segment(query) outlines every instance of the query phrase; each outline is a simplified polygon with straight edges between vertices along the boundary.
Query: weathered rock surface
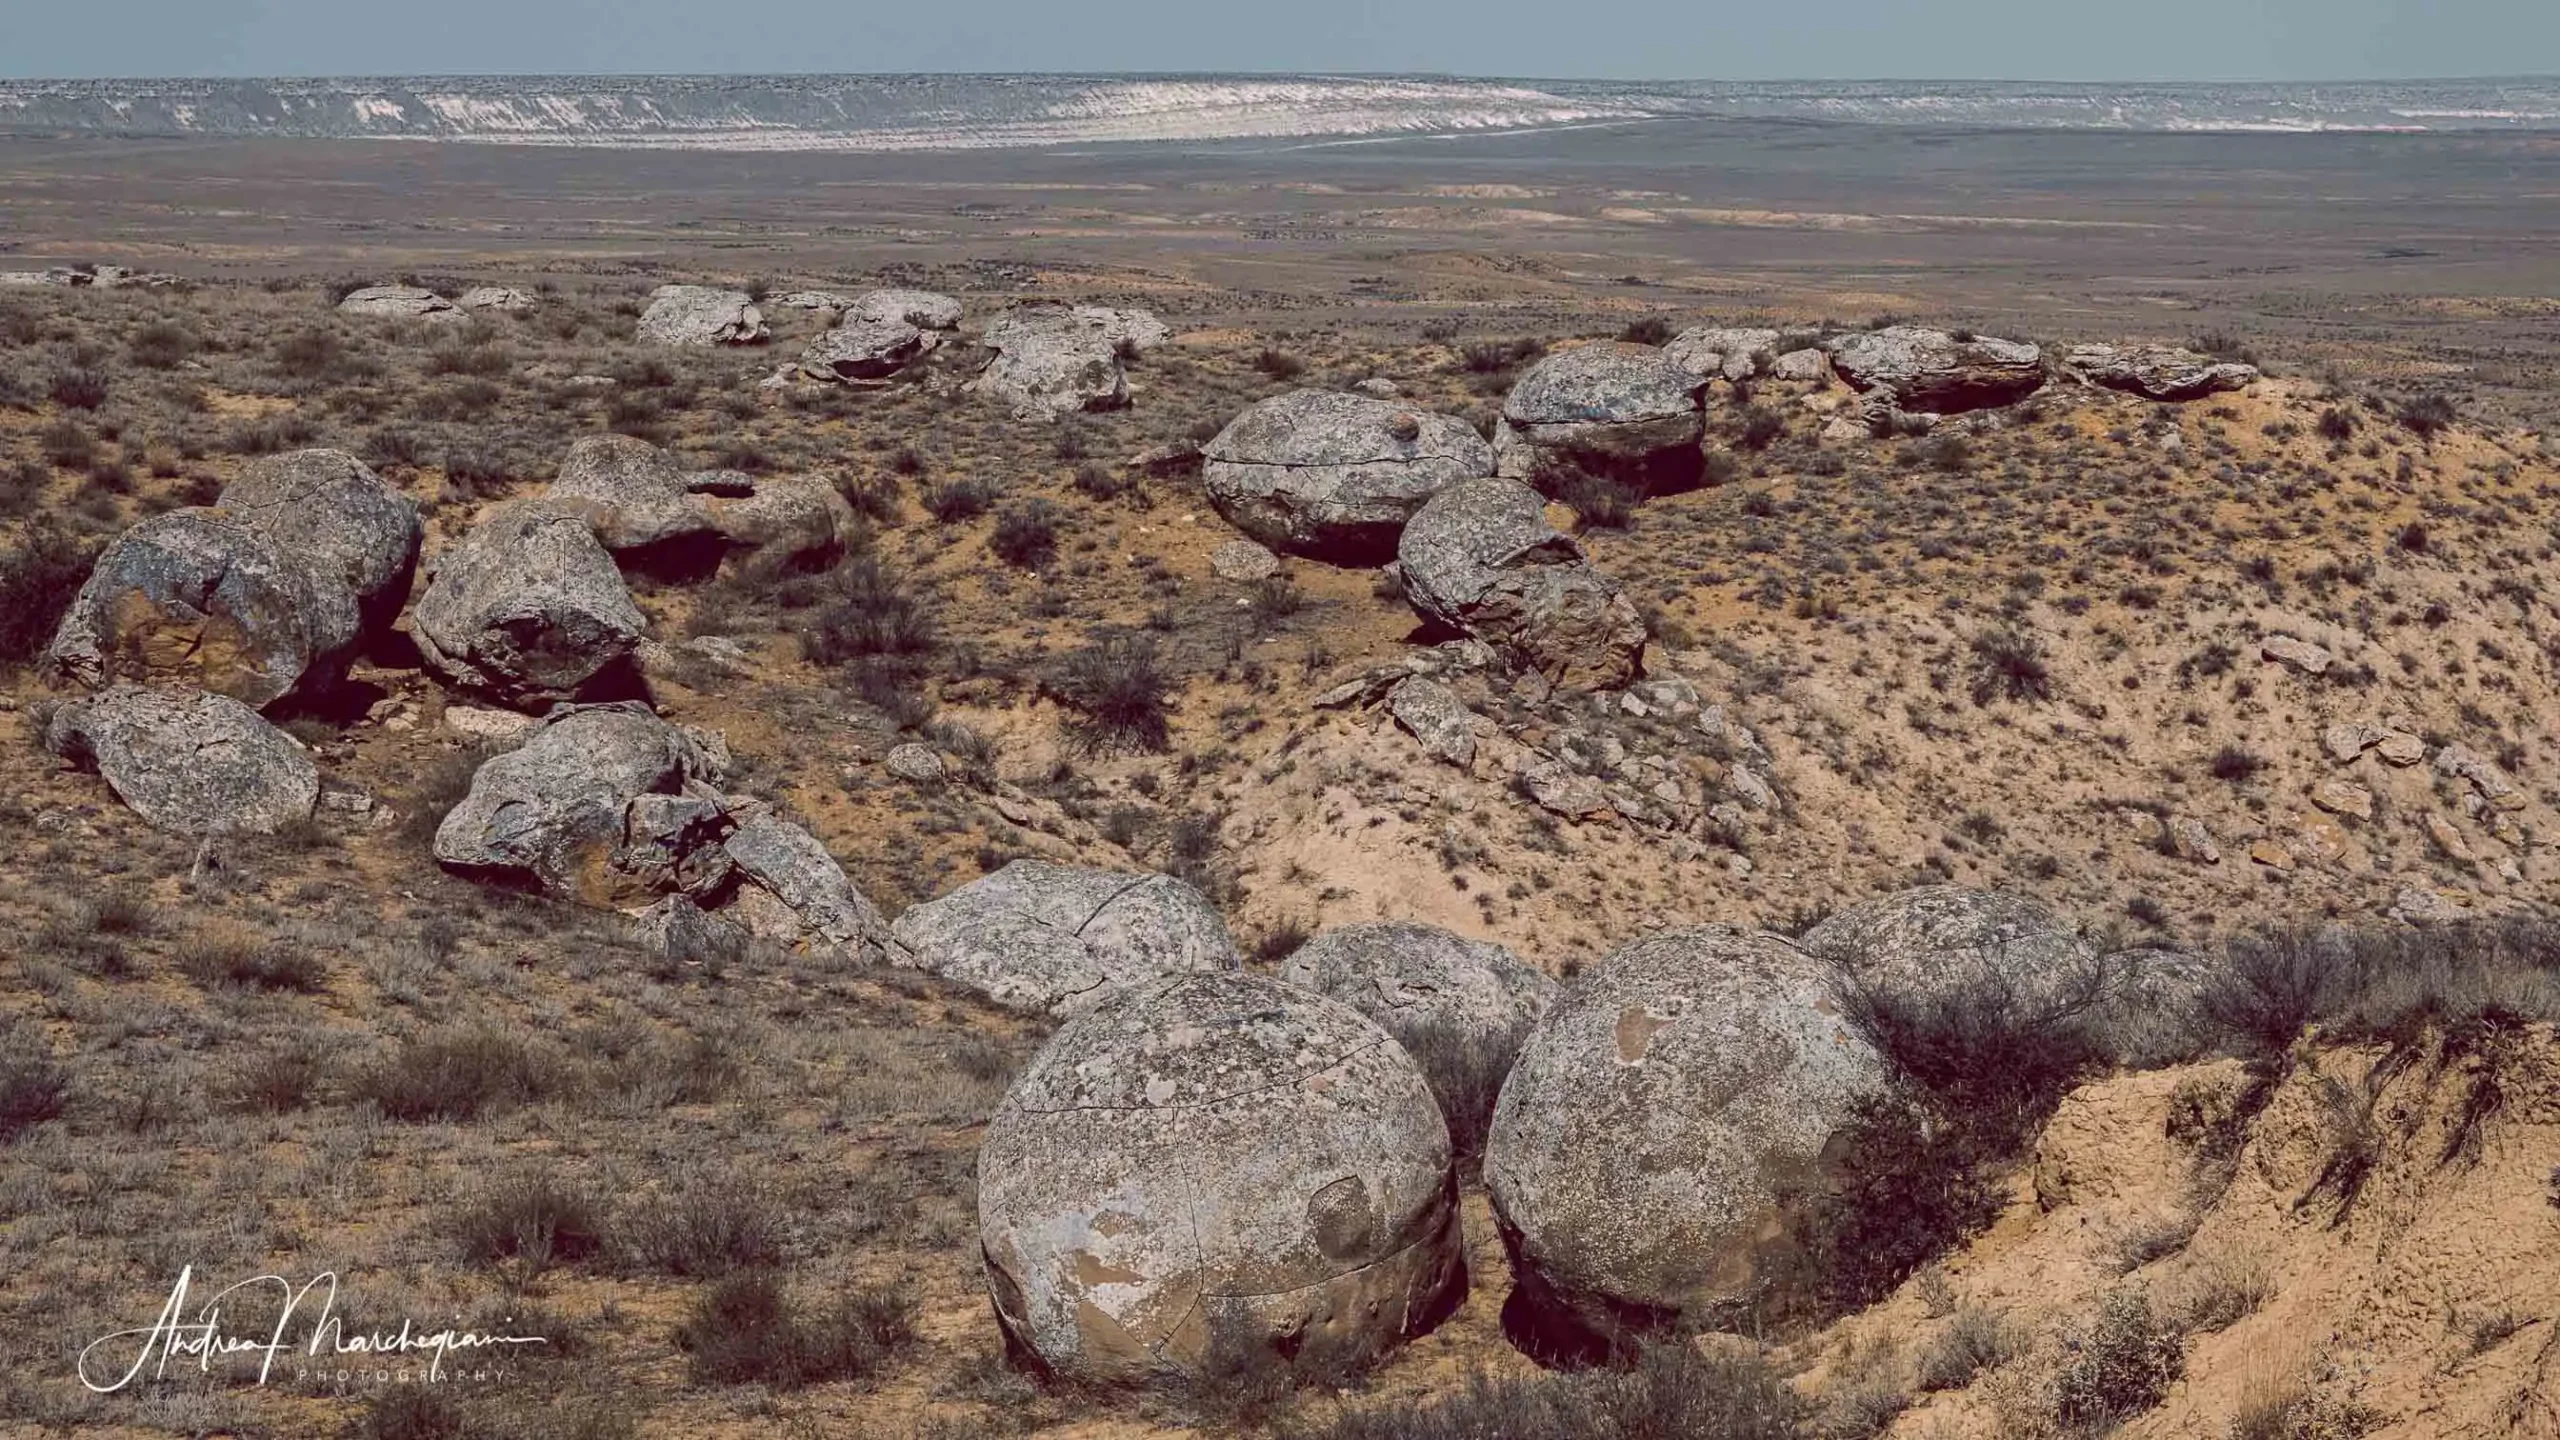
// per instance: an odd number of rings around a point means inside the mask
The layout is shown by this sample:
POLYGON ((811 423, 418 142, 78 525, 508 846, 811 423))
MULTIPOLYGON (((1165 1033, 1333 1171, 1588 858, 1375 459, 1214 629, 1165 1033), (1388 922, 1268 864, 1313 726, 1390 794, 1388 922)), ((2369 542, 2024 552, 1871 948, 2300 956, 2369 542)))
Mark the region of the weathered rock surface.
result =
POLYGON ((946 779, 946 766, 940 755, 929 746, 910 743, 893 747, 884 759, 884 767, 892 776, 913 784, 936 784, 946 779))
POLYGON ((636 703, 563 708, 538 724, 519 747, 482 763, 467 796, 441 821, 432 847, 439 863, 473 878, 537 887, 555 896, 605 908, 676 889, 707 895, 729 878, 724 867, 686 863, 697 848, 718 852, 727 819, 716 787, 722 777, 722 756, 699 736, 669 724, 636 703))
POLYGON ((1117 409, 1128 404, 1128 387, 1118 354, 1123 343, 1138 351, 1164 339, 1165 327, 1147 312, 1037 305, 1006 312, 987 326, 982 339, 997 354, 968 388, 1007 404, 1019 418, 1051 418, 1080 411, 1117 409))
POLYGON ((2480 799, 2492 809, 2504 811, 2522 809, 2527 803, 2525 795, 2493 760, 2468 746, 2456 743, 2443 746, 2434 756, 2433 767, 2439 774, 2468 782, 2480 799))
POLYGON ((637 339, 646 343, 692 347, 760 344, 770 335, 763 316, 747 293, 693 285, 664 285, 655 290, 637 325, 637 339))
POLYGON ((1250 540, 1236 540, 1219 545, 1211 554, 1211 571, 1217 578, 1236 583, 1255 583, 1275 577, 1282 567, 1278 556, 1266 546, 1250 540))
POLYGON ((2243 388, 2257 380, 2261 374, 2254 366, 2233 362, 2222 362, 2198 351, 2168 346, 2119 347, 2097 344, 2074 347, 2068 353, 2065 362, 2095 385, 2135 393, 2158 401, 2188 401, 2243 388))
POLYGON ((1884 1087, 1883 1061, 1841 1020, 1827 964, 1772 935, 1711 927, 1668 932, 1620 948, 1562 992, 1530 1034, 1502 1090, 1483 1167, 1488 1190, 1514 1264, 1525 1314, 1563 1348, 1595 1340, 1612 1345, 1682 1317, 1707 1319, 1751 1295, 1787 1188, 1816 1177, 1826 1149, 1858 1099, 1884 1087))
POLYGON ((1169 876, 1115 872, 1018 859, 994 873, 930 902, 909 908, 890 929, 905 953, 902 963, 971 987, 1010 1008, 1064 1015, 1088 1009, 1112 988, 1169 974, 1237 969, 1240 961, 1222 916, 1196 891, 1169 876))
POLYGON ((1420 614, 1488 643, 1514 665, 1538 671, 1555 683, 1600 688, 1620 686, 1638 675, 1646 633, 1644 622, 1614 581, 1589 565, 1577 541, 1548 525, 1539 494, 1513 479, 1489 478, 1450 484, 1425 504, 1401 534, 1397 553, 1408 598, 1420 614))
POLYGON ((901 323, 926 331, 951 331, 959 326, 963 313, 961 301, 949 295, 914 289, 885 288, 865 291, 853 297, 845 313, 850 318, 901 323))
POLYGON ((632 933, 634 941, 653 953, 683 963, 733 959, 743 953, 752 937, 733 923, 704 911, 690 896, 675 893, 662 898, 633 918, 632 933))
POLYGON ((515 314, 529 313, 537 307, 532 296, 521 290, 509 287, 483 286, 466 290, 455 299, 455 305, 462 310, 515 314))
POLYGON ((331 675, 361 633, 356 598, 341 585, 321 583, 316 569, 243 516, 208 507, 172 510, 139 522, 107 547, 68 609, 51 642, 47 658, 69 676, 93 688, 118 680, 190 684, 259 708, 331 675))
MULTIPOLYGON (((888 959, 889 928, 874 905, 857 889, 822 843, 803 828, 765 814, 746 819, 722 844, 739 873, 741 886, 760 888, 794 919, 793 934, 772 934, 750 923, 748 929, 762 938, 833 954, 857 964, 874 965, 888 959)), ((739 896, 731 901, 746 918, 770 912, 771 908, 739 896)))
POLYGON ((365 286, 349 293, 340 302, 337 308, 340 313, 355 316, 401 318, 428 318, 451 314, 455 309, 454 303, 426 289, 400 285, 365 286))
POLYGON ((1387 697, 1388 710, 1431 756, 1462 768, 1472 764, 1476 751, 1475 716, 1453 691, 1436 680, 1416 675, 1397 684, 1387 697))
POLYGON ((580 511, 557 501, 530 500, 505 503, 485 511, 465 537, 440 555, 412 613, 413 636, 428 667, 449 682, 518 706, 569 699, 628 659, 638 644, 646 622, 629 595, 620 572, 580 511))
POLYGON ((2334 656, 2326 649, 2316 644, 2289 635, 2272 635, 2262 642, 2261 652, 2263 658, 2288 665, 2306 674, 2317 676, 2325 673, 2334 661, 2334 656))
POLYGON ((1160 978, 1120 989, 1059 1031, 1033 1060, 988 1124, 978 1162, 980 1232, 994 1308, 1015 1353, 1047 1372, 1090 1381, 1129 1382, 1241 1363, 1336 1365, 1370 1360, 1434 1324, 1463 1297, 1465 1282, 1446 1129, 1423 1077, 1388 1035, 1348 1006, 1268 979, 1237 974, 1160 978))
POLYGON ((2173 816, 2165 824, 2172 850, 2181 858, 2197 864, 2218 865, 2222 858, 2222 852, 2210 829, 2200 820, 2190 816, 2173 816))
POLYGON ((1330 996, 1376 1021, 1414 1056, 1439 1095, 1455 1095, 1460 1081, 1498 1072, 1557 994, 1557 983, 1502 946, 1473 940, 1433 926, 1407 922, 1378 922, 1337 927, 1313 937, 1285 959, 1278 974, 1283 981, 1330 996))
POLYGON ((354 457, 338 450, 310 449, 252 461, 218 495, 216 506, 267 535, 285 556, 310 568, 315 585, 334 585, 351 593, 367 625, 388 624, 406 603, 415 574, 423 533, 415 502, 390 486, 354 457))
POLYGON ((1768 371, 1770 378, 1791 382, 1828 382, 1833 374, 1829 356, 1817 347, 1808 347, 1777 356, 1768 371))
POLYGON ((186 835, 270 834, 312 815, 320 787, 318 770, 302 748, 246 705, 222 695, 118 684, 96 695, 67 702, 56 711, 43 737, 48 751, 99 771, 120 799, 154 826, 186 835))
POLYGON ((622 553, 710 535, 710 519, 694 501, 693 475, 675 454, 636 437, 612 433, 582 437, 570 447, 547 494, 552 500, 573 502, 607 549, 622 553))
POLYGON ((1642 490, 1659 492, 1694 485, 1703 472, 1703 381, 1650 346, 1601 342, 1545 357, 1524 375, 1507 398, 1492 442, 1498 473, 1554 492, 1584 477, 1610 480, 1642 490))
POLYGON ((1905 410, 1943 414, 2014 403, 2041 388, 2044 376, 2041 353, 2035 345, 1984 337, 1961 340, 1944 331, 1897 325, 1883 330, 1849 332, 1828 343, 1834 367, 1846 382, 1861 392, 1882 388, 1905 410))
POLYGON ((1236 528, 1277 549, 1347 564, 1375 564, 1391 555, 1402 526, 1437 491, 1456 481, 1490 475, 1494 465, 1492 448, 1463 420, 1372 398, 1319 390, 1299 390, 1250 405, 1203 449, 1205 483, 1212 503, 1236 528))
POLYGON ((888 380, 938 346, 941 332, 924 329, 895 316, 870 316, 854 314, 815 338, 802 353, 799 363, 802 372, 814 378, 849 383, 888 380))
POLYGON ((1952 885, 1930 885, 1887 894, 1838 911, 1803 934, 1798 944, 1809 954, 1841 967, 1855 982, 1880 992, 1928 1003, 1971 1001, 1977 1006, 2014 1002, 2030 1014, 2095 1004, 2106 979, 2097 954, 2061 917, 2039 902, 2024 896, 1952 885))
POLYGON ((1759 372, 1759 358, 1779 341, 1782 333, 1774 329, 1714 327, 1698 327, 1681 333, 1663 346, 1663 353, 1670 361, 1702 379, 1748 380, 1759 372))
POLYGON ((549 504, 576 509, 620 562, 653 572, 696 573, 715 569, 726 551, 775 547, 795 558, 822 556, 841 548, 854 527, 852 512, 834 486, 813 476, 753 475, 727 470, 691 471, 672 453, 633 437, 609 434, 584 438, 572 446, 545 498, 549 504))

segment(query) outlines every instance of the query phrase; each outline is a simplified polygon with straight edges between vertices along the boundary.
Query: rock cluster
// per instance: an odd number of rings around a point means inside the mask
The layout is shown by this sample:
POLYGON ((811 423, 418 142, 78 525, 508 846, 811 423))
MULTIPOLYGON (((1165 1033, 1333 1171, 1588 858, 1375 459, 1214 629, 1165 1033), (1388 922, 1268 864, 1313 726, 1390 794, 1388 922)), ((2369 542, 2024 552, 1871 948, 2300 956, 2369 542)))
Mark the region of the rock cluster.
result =
POLYGON ((259 707, 327 685, 369 632, 397 613, 415 567, 420 531, 413 505, 352 458, 336 451, 308 451, 261 461, 221 493, 216 506, 171 510, 139 522, 107 547, 63 617, 48 650, 50 664, 92 688, 118 680, 188 684, 259 707))
POLYGON ((1169 974, 1234 970, 1241 963, 1223 918, 1197 891, 1166 875, 1124 873, 1018 859, 980 880, 902 913, 892 930, 907 965, 975 989, 1000 1005, 1033 1013, 1074 1014, 1094 1006, 1110 989, 1169 974))
POLYGON ((1743 382, 1763 372, 1764 362, 1775 363, 1773 348, 1782 336, 1776 329, 1715 327, 1693 328, 1676 336, 1662 348, 1667 359, 1700 378, 1743 382))
POLYGON ((1423 617, 1484 641, 1516 667, 1536 671, 1557 685, 1585 688, 1621 687, 1640 672, 1646 625, 1615 582, 1589 564, 1578 542, 1548 524, 1540 494, 1514 479, 1488 478, 1458 482, 1438 491, 1407 524, 1398 543, 1398 561, 1408 599, 1423 617))
POLYGON ((747 293, 710 287, 672 284, 657 288, 638 322, 637 338, 645 343, 702 348, 762 344, 770 335, 764 317, 747 293))
POLYGON ((1652 346, 1602 342, 1551 355, 1531 367, 1508 395, 1492 442, 1498 474, 1557 494, 1583 479, 1602 479, 1651 493, 1694 486, 1703 472, 1703 381, 1652 346))
POLYGON ((1321 390, 1299 390, 1258 402, 1246 409, 1202 449, 1204 481, 1211 501, 1229 523, 1274 549, 1346 564, 1374 564, 1393 556, 1403 526, 1437 492, 1455 482, 1493 473, 1492 447, 1464 421, 1369 397, 1321 390))
POLYGON ((178 286, 185 283, 180 277, 167 273, 143 271, 115 265, 57 266, 38 271, 0 271, 0 288, 19 287, 95 288, 100 289, 140 288, 158 289, 178 286))
POLYGON ((1164 976, 1120 989, 1057 1031, 1005 1097, 984 1133, 978 1169, 980 1235, 995 1312, 1015 1354, 1051 1375, 1120 1383, 1290 1361, 1325 1368, 1369 1362, 1440 1320, 1465 1293, 1448 1131, 1423 1077, 1388 1034, 1347 1006, 1276 981, 1238 974, 1164 976))

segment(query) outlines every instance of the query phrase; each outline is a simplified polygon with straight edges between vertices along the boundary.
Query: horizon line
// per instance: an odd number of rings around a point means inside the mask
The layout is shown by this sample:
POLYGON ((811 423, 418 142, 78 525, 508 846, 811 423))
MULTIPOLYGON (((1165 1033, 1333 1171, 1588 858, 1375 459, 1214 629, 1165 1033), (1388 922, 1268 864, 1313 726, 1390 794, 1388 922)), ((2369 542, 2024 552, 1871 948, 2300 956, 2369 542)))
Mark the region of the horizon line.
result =
POLYGON ((2264 77, 2189 79, 2131 76, 2100 78, 1949 76, 1711 76, 1543 75, 1421 70, 1293 69, 1202 69, 1119 70, 716 70, 692 71, 526 70, 378 72, 217 73, 145 75, 0 75, 0 85, 32 83, 371 83, 391 81, 560 80, 621 81, 720 79, 1039 79, 1106 80, 1216 78, 1405 80, 1650 85, 1707 84, 1764 85, 2037 85, 2084 87, 2115 85, 2188 86, 2272 86, 2482 84, 2512 82, 2560 83, 2560 71, 2418 76, 2335 76, 2307 79, 2264 77))

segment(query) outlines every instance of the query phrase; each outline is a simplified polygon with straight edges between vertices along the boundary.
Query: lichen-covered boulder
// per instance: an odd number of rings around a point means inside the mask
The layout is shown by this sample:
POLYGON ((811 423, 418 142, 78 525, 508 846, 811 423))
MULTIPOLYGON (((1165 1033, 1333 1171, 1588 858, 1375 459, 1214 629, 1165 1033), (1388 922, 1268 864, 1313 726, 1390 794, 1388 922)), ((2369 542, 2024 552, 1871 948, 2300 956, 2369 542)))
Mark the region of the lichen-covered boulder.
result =
POLYGON ((996 355, 969 388, 1008 405, 1019 418, 1052 418, 1077 412, 1117 409, 1128 404, 1129 392, 1119 356, 1123 346, 1136 353, 1162 342, 1170 332, 1150 312, 1089 306, 1032 305, 1009 311, 989 324, 981 339, 996 355))
POLYGON ((1912 326, 1894 326, 1879 330, 1849 332, 1826 343, 1835 369, 1850 386, 1863 393, 1884 390, 1903 411, 1948 414, 2014 403, 2037 391, 2044 382, 2043 356, 2036 345, 1981 336, 1962 338, 1948 332, 1912 326))
POLYGON ((963 313, 961 302, 952 296, 918 289, 882 288, 862 292, 852 298, 845 308, 847 318, 898 322, 931 332, 947 332, 959 327, 963 313))
POLYGON ((2159 401, 2183 402, 2244 388, 2261 377, 2256 366, 2219 360, 2212 356, 2180 347, 2084 345, 2069 350, 2065 363, 2092 383, 2159 401))
POLYGON ((536 306, 533 296, 513 287, 481 286, 464 290, 455 300, 455 305, 465 311, 517 314, 530 313, 536 306))
POLYGON ((675 454, 638 437, 609 433, 581 438, 568 450, 546 495, 553 500, 574 504, 606 548, 620 554, 709 536, 711 521, 694 502, 693 474, 675 454))
POLYGON ((1616 583, 1589 564, 1578 542, 1548 524, 1539 493, 1514 480, 1488 477, 1443 487, 1409 522, 1399 538, 1398 561, 1408 598, 1420 615, 1484 641, 1516 666, 1537 671, 1556 684, 1603 688, 1621 686, 1640 672, 1646 624, 1616 583))
POLYGON ((1498 473, 1557 494, 1580 479, 1602 479, 1657 493, 1695 485, 1703 473, 1703 379, 1672 362, 1659 348, 1623 343, 1597 343, 1550 355, 1531 368, 1507 396, 1493 442, 1498 473))
POLYGON ((347 294, 336 307, 340 313, 354 316, 400 318, 442 318, 455 313, 454 303, 424 288, 400 285, 382 285, 359 288, 347 294))
POLYGON ((611 908, 680 889, 710 895, 731 878, 725 869, 692 860, 696 849, 718 850, 727 829, 726 806, 715 788, 722 777, 721 752, 690 731, 670 724, 634 702, 562 708, 532 728, 521 745, 482 763, 465 798, 441 820, 432 846, 437 861, 460 874, 497 883, 529 886, 582 904, 611 908))
POLYGON ((1402 527, 1431 496, 1448 484, 1493 473, 1492 448, 1465 421, 1388 401, 1321 390, 1300 390, 1258 402, 1246 409, 1202 449, 1204 481, 1212 503, 1231 524, 1272 548, 1346 564, 1376 564, 1391 556, 1402 527))
POLYGON ((49 663, 93 689, 118 680, 192 685, 261 708, 332 675, 361 635, 362 619, 354 595, 341 584, 323 583, 317 568, 242 515, 211 508, 183 508, 139 521, 105 549, 61 620, 48 650, 49 663))
POLYGON ((840 548, 853 531, 854 517, 840 493, 826 481, 804 476, 755 476, 728 470, 693 471, 671 452, 634 437, 612 434, 586 437, 572 446, 545 498, 554 505, 575 507, 619 562, 653 572, 690 572, 715 568, 727 550, 775 547, 796 558, 824 555, 840 548))
POLYGON ((652 292, 651 302, 640 317, 635 335, 641 342, 686 347, 711 347, 761 344, 770 335, 763 316, 747 293, 693 285, 665 285, 652 292))
POLYGON ((1199 892, 1166 875, 1117 872, 1017 859, 994 873, 930 902, 910 907, 892 925, 900 962, 970 987, 1011 1009, 1069 1015, 1093 1006, 1111 988, 1168 974, 1235 970, 1241 963, 1224 920, 1199 892))
POLYGON ((1818 1179, 1828 1150, 1860 1099, 1883 1090, 1884 1063, 1839 1015, 1828 966, 1778 937, 1719 926, 1668 932, 1623 946, 1564 990, 1529 1035, 1501 1092, 1483 1165, 1488 1191, 1513 1262, 1524 1319, 1559 1349, 1617 1346, 1650 1329, 1682 1320, 1709 1321, 1752 1294, 1785 1227, 1784 1203, 1795 1186, 1818 1179))
POLYGON ((923 329, 901 318, 849 315, 835 327, 821 333, 804 349, 799 362, 801 372, 813 378, 847 383, 881 381, 895 376, 938 345, 940 333, 923 329))
POLYGON ((64 703, 54 714, 43 739, 49 751, 75 763, 94 767, 126 804, 154 826, 186 835, 271 834, 311 816, 319 793, 319 772, 300 746, 244 704, 223 695, 118 684, 98 694, 64 703))
POLYGON ((575 698, 588 686, 627 662, 646 626, 614 562, 578 510, 556 501, 530 500, 504 503, 485 512, 469 532, 435 560, 432 575, 412 611, 413 636, 428 667, 449 682, 519 707, 575 698))
POLYGON ((1926 1004, 2013 1004, 2023 1013, 2077 1014, 2097 1004, 2104 990, 2104 970, 2095 951, 2065 921, 2037 900, 2013 894, 1946 884, 1917 887, 1884 895, 1837 912, 1803 934, 1798 943, 1808 952, 1840 967, 1852 980, 1883 993, 1926 1004))
POLYGON ((760 897, 733 896, 729 903, 747 930, 761 938, 832 954, 861 965, 879 964, 887 958, 888 927, 876 908, 854 885, 822 843, 803 828, 767 814, 748 817, 722 844, 737 869, 740 888, 762 892, 760 897), (776 930, 768 918, 778 911, 789 919, 787 929, 776 930))
POLYGON ((1504 947, 1417 922, 1375 922, 1341 926, 1318 934, 1289 955, 1278 972, 1281 980, 1340 1000, 1378 1023, 1407 1048, 1444 1102, 1483 1079, 1498 1079, 1530 1028, 1554 1000, 1557 984, 1504 947))
POLYGON ((1465 1283, 1448 1134, 1423 1078, 1385 1032, 1345 1005, 1263 978, 1236 974, 1166 977, 1123 988, 1059 1030, 1008 1093, 987 1128, 978 1163, 980 1233, 994 1307, 1016 1361, 1063 1378, 1119 1384, 1238 1366, 1299 1364, 1327 1368, 1370 1361, 1438 1322, 1463 1298, 1465 1283))
POLYGON ((1781 338, 1780 330, 1764 328, 1700 327, 1683 332, 1662 346, 1665 357, 1676 365, 1704 379, 1748 380, 1761 372, 1763 356, 1768 356, 1781 338))
POLYGON ((423 533, 416 504, 351 455, 333 449, 309 449, 252 461, 217 497, 216 508, 236 516, 267 535, 287 557, 312 567, 316 583, 339 585, 353 594, 367 626, 387 624, 405 606, 416 569, 423 533))

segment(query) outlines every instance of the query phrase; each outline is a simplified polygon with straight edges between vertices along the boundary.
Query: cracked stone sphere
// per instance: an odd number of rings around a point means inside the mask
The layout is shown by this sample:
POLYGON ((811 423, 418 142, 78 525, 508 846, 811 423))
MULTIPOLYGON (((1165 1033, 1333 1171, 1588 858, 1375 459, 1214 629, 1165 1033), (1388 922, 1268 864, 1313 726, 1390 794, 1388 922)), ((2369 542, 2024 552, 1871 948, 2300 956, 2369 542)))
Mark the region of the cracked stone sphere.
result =
POLYGON ((1366 1362, 1437 1323, 1464 1297, 1465 1281, 1448 1132, 1420 1072, 1383 1030, 1345 1005, 1264 977, 1227 973, 1171 976, 1119 988, 1055 1034, 1006 1096, 988 1127, 979 1156, 980 1230, 993 1304, 1015 1363, 1054 1375, 1117 1384, 1284 1360, 1321 1367, 1366 1362))
POLYGON ((977 990, 1002 1006, 1029 1012, 1068 1015, 1082 1011, 1114 986, 1180 972, 1237 969, 1240 961, 1223 918, 1201 894, 1172 877, 1018 860, 977 881, 902 913, 891 930, 905 964, 977 990))

